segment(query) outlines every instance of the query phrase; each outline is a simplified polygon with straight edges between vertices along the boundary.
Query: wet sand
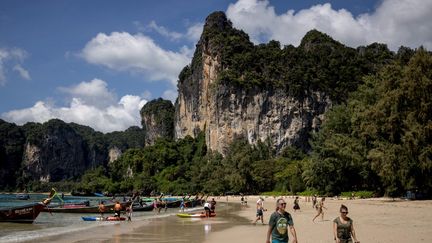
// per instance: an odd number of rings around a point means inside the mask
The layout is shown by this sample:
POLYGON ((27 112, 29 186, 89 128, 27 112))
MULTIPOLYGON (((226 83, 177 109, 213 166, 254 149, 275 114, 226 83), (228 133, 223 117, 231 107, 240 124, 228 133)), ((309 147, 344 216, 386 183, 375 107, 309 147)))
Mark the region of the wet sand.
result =
MULTIPOLYGON (((240 203, 227 203, 225 198, 218 200, 217 209, 217 217, 206 219, 196 219, 180 218, 175 215, 179 209, 170 209, 168 213, 162 213, 156 216, 151 212, 146 212, 144 217, 133 217, 132 222, 88 222, 91 227, 87 230, 81 230, 60 235, 39 238, 36 242, 52 242, 56 243, 73 242, 77 243, 98 242, 145 242, 160 243, 164 242, 187 243, 202 243, 214 232, 219 232, 240 224, 245 225, 249 224, 249 220, 236 214, 240 209, 240 203)), ((201 208, 197 208, 194 212, 202 212, 201 208)))
MULTIPOLYGON (((92 228, 88 230, 39 239, 37 242, 145 242, 160 243, 164 242, 189 243, 199 243, 264 242, 268 226, 268 219, 275 206, 275 198, 265 198, 265 207, 269 210, 264 214, 265 226, 259 222, 255 225, 251 224, 255 217, 255 203, 258 197, 248 197, 248 207, 241 207, 239 197, 228 197, 228 205, 225 197, 218 200, 217 217, 208 219, 187 219, 175 217, 176 209, 167 214, 162 214, 156 218, 143 218, 137 217, 131 222, 119 222, 92 228)), ((313 224, 312 219, 316 213, 309 202, 303 198, 300 201, 301 211, 293 213, 292 206, 293 198, 285 198, 288 204, 287 209, 292 214, 297 232, 299 242, 304 243, 311 242, 333 243, 332 224, 333 219, 338 216, 340 204, 345 204, 349 209, 349 216, 353 219, 358 238, 363 243, 367 242, 382 243, 432 242, 432 228, 430 224, 432 220, 432 201, 393 201, 384 199, 362 200, 335 200, 327 198, 325 203, 326 207, 324 221, 318 217, 313 224)))

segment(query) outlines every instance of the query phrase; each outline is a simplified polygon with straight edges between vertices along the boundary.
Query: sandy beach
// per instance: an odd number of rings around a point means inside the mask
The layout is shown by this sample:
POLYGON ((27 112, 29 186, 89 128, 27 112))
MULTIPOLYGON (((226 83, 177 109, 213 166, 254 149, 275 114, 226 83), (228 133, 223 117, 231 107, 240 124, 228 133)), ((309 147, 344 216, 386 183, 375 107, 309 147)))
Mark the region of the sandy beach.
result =
MULTIPOLYGON (((390 199, 369 199, 339 200, 327 198, 325 202, 326 207, 324 221, 318 217, 313 224, 312 219, 316 215, 316 211, 312 207, 312 203, 303 198, 300 200, 301 211, 293 212, 292 207, 294 198, 284 198, 288 204, 286 209, 292 214, 298 238, 298 242, 305 243, 334 243, 332 231, 332 222, 339 214, 339 208, 342 203, 349 208, 349 215, 354 221, 354 225, 359 241, 365 243, 371 242, 376 243, 400 243, 423 242, 432 242, 432 228, 430 224, 432 221, 432 201, 408 201, 400 200, 394 201, 390 199)), ((214 232, 206 239, 205 243, 235 242, 265 242, 268 225, 263 225, 258 223, 255 225, 243 225, 237 226, 218 232, 214 232)), ((248 218, 253 221, 255 212, 255 204, 258 197, 249 197, 248 200, 249 207, 240 211, 238 215, 248 218)), ((266 224, 272 211, 274 211, 275 205, 275 199, 266 197, 264 207, 269 210, 264 214, 264 219, 266 224)))
MULTIPOLYGON (((37 242, 45 241, 50 242, 145 242, 160 243, 166 242, 203 243, 227 243, 236 242, 253 243, 265 242, 270 214, 274 211, 276 198, 270 197, 265 197, 264 205, 267 210, 264 214, 264 225, 259 222, 255 225, 251 224, 256 214, 255 203, 259 196, 250 196, 246 207, 240 205, 240 197, 217 198, 217 217, 208 219, 187 219, 176 217, 177 209, 172 209, 168 212, 157 216, 151 213, 135 217, 132 222, 122 222, 100 225, 88 224, 89 229, 38 239, 37 242)), ((432 201, 411 201, 384 199, 366 199, 342 200, 327 198, 325 202, 326 207, 324 220, 317 218, 314 223, 312 219, 317 212, 312 208, 312 203, 305 198, 301 198, 300 202, 301 210, 294 213, 292 209, 294 197, 285 197, 287 204, 287 209, 292 215, 298 237, 298 242, 305 243, 333 243, 332 222, 338 215, 340 205, 344 203, 349 209, 349 216, 353 219, 358 238, 363 243, 395 243, 432 242, 432 228, 430 224, 432 220, 432 201)))

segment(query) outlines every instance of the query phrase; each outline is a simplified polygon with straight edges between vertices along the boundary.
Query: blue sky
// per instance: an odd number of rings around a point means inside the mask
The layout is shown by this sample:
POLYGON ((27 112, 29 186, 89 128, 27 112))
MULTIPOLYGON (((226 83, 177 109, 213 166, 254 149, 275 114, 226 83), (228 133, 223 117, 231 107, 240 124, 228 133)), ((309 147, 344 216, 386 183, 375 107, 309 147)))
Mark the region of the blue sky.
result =
POLYGON ((99 131, 106 132, 123 130, 133 125, 140 125, 139 109, 148 101, 160 97, 174 101, 177 95, 176 83, 178 74, 183 67, 189 64, 197 41, 200 35, 205 18, 214 11, 224 11, 235 27, 248 33, 254 43, 265 43, 272 39, 297 46, 306 32, 314 28, 331 35, 335 39, 351 47, 379 42, 388 44, 389 48, 395 51, 402 45, 416 48, 423 44, 430 51, 432 47, 432 0, 339 0, 335 1, 291 0, 266 1, 250 0, 186 0, 182 1, 174 0, 147 1, 131 0, 116 1, 110 0, 40 0, 36 1, 18 0, 0 0, 0 118, 21 125, 29 121, 43 122, 55 118, 90 126, 99 131))

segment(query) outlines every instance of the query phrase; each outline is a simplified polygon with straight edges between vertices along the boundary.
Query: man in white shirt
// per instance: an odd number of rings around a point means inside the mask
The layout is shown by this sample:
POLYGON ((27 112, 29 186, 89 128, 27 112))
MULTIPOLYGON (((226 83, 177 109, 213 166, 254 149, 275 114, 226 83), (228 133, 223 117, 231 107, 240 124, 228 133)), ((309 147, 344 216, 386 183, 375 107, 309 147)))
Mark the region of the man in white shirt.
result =
POLYGON ((254 223, 255 225, 258 220, 261 220, 262 224, 264 224, 263 213, 263 212, 267 210, 264 207, 264 200, 261 196, 257 201, 256 206, 257 211, 256 216, 256 218, 254 222, 253 221, 253 225, 254 223))

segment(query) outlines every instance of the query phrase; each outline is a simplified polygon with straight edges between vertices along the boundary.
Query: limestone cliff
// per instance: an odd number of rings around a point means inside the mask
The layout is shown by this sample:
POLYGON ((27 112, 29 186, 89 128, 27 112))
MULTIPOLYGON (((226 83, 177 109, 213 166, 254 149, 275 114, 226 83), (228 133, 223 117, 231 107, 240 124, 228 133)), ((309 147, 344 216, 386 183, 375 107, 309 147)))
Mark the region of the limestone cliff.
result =
POLYGON ((0 119, 0 187, 4 190, 11 190, 15 187, 16 183, 16 178, 21 165, 21 161, 24 148, 25 138, 24 134, 21 128, 14 124, 8 123, 0 119))
POLYGON ((163 138, 174 139, 174 107, 171 101, 165 100, 159 98, 146 103, 143 107, 140 112, 142 122, 142 126, 145 134, 145 145, 152 145, 157 138, 163 138))
POLYGON ((52 120, 43 126, 38 125, 41 129, 33 131, 33 135, 29 135, 25 147, 22 164, 23 168, 23 173, 25 177, 33 180, 37 180, 45 182, 54 181, 58 181, 64 179, 75 179, 82 175, 87 168, 85 146, 83 139, 69 126, 63 122, 58 120, 52 120))
MULTIPOLYGON (((188 135, 195 137, 199 131, 205 131, 208 149, 220 151, 223 155, 226 147, 236 137, 246 137, 251 144, 269 139, 278 151, 286 145, 294 145, 304 148, 308 148, 308 140, 310 131, 317 129, 323 118, 323 114, 331 106, 331 101, 325 93, 317 90, 309 90, 305 96, 300 99, 290 94, 282 87, 275 85, 262 85, 248 86, 233 82, 227 82, 220 76, 223 71, 228 72, 234 69, 239 69, 233 61, 227 61, 227 47, 220 44, 227 39, 233 39, 233 45, 245 43, 240 47, 233 46, 232 49, 253 50, 253 45, 244 32, 234 29, 231 23, 221 11, 211 14, 206 20, 203 33, 197 45, 194 57, 190 66, 185 67, 179 77, 178 89, 179 95, 176 103, 175 126, 175 138, 182 138, 188 135)), ((247 72, 241 73, 240 83, 247 78, 247 72)))

